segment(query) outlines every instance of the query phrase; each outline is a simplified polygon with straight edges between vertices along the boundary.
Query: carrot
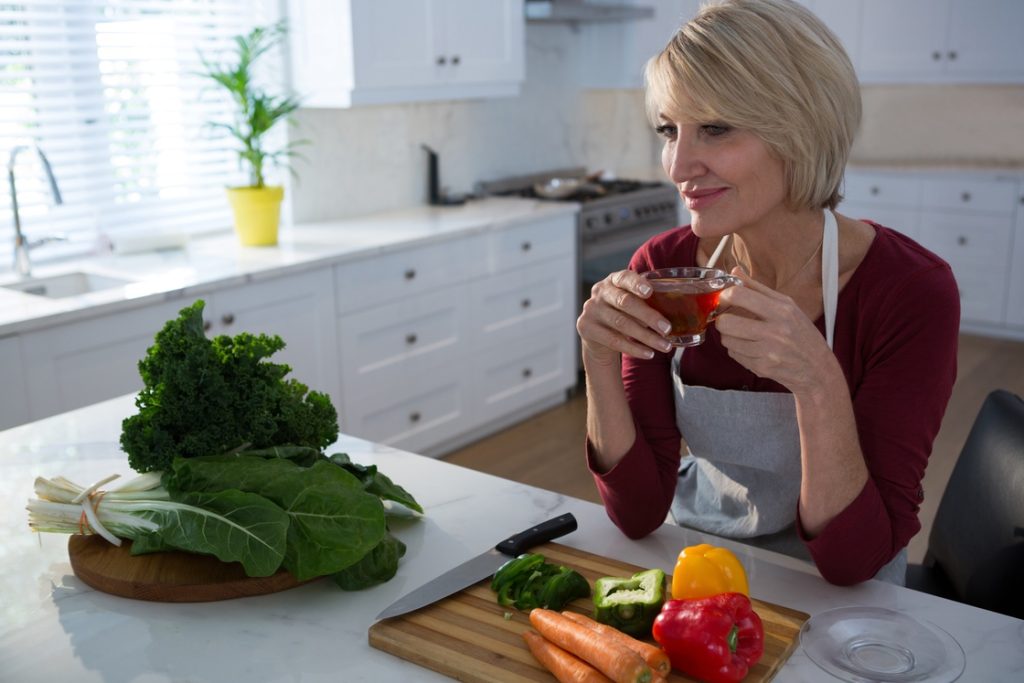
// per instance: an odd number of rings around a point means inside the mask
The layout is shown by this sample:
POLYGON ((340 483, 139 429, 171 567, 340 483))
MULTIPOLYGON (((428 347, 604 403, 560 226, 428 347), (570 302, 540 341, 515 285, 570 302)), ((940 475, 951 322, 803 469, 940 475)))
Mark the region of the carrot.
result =
POLYGON ((651 683, 652 671, 640 655, 621 644, 571 620, 554 610, 535 608, 529 612, 530 622, 537 631, 548 640, 587 662, 617 683, 651 683))
POLYGON ((660 648, 632 637, 624 632, 579 613, 568 611, 562 611, 563 615, 575 622, 588 627, 603 635, 616 640, 640 655, 656 674, 663 676, 668 676, 671 670, 670 660, 666 652, 660 648))
POLYGON ((582 660, 539 635, 536 631, 526 630, 522 635, 534 657, 561 683, 613 683, 608 677, 582 660))

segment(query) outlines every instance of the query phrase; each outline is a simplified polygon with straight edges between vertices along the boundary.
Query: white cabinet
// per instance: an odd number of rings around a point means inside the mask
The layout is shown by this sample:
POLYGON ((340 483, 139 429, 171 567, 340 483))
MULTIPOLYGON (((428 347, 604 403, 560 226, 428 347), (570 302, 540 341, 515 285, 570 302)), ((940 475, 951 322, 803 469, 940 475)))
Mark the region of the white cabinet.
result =
POLYGON ((343 432, 425 454, 439 454, 564 398, 566 392, 575 382, 575 215, 567 214, 524 224, 499 226, 480 234, 460 235, 335 267, 338 340, 341 374, 340 414, 343 432))
POLYGON ((17 336, 0 338, 0 429, 5 429, 29 421, 30 415, 25 374, 21 356, 20 341, 17 336))
POLYGON ((204 314, 208 336, 243 332, 279 334, 288 346, 269 359, 292 366, 292 377, 335 398, 337 391, 337 369, 331 271, 326 267, 307 273, 264 280, 240 286, 198 292, 127 311, 121 311, 20 334, 30 419, 41 418, 142 389, 137 365, 166 321, 176 318, 180 310, 200 298, 205 301, 204 314))
POLYGON ((949 263, 960 291, 962 327, 967 331, 1013 336, 1014 320, 1021 320, 1021 286, 1014 281, 1024 281, 1024 249, 1019 246, 1024 239, 1020 226, 1020 178, 995 174, 963 174, 959 173, 855 170, 847 172, 845 186, 846 200, 838 207, 839 212, 855 218, 871 220, 904 232, 949 263))
POLYGON ((31 420, 35 420, 125 394, 139 391, 143 387, 137 365, 152 344, 155 335, 169 319, 176 317, 178 310, 186 304, 175 301, 160 303, 129 311, 111 313, 22 334, 21 339, 31 420))
POLYGON ((205 299, 204 319, 208 337, 221 334, 235 335, 244 332, 278 335, 286 342, 285 348, 270 357, 270 361, 289 365, 293 371, 286 377, 296 379, 311 388, 328 394, 334 403, 339 392, 334 315, 332 270, 326 266, 309 272, 247 283, 243 285, 220 289, 195 297, 205 299))
POLYGON ((898 3, 887 0, 859 0, 862 4, 859 51, 859 73, 862 81, 868 83, 927 82, 1024 82, 1024 42, 1021 38, 1021 30, 1024 25, 1024 4, 1017 0, 902 0, 898 3))
POLYGON ((1010 268, 1006 321, 1009 326, 1016 329, 1019 334, 1024 334, 1024 184, 1023 182, 1019 192, 1017 213, 1010 268))
POLYGON ((355 105, 506 96, 516 95, 524 78, 525 24, 523 0, 289 0, 291 58, 293 85, 307 107, 347 107, 355 105))

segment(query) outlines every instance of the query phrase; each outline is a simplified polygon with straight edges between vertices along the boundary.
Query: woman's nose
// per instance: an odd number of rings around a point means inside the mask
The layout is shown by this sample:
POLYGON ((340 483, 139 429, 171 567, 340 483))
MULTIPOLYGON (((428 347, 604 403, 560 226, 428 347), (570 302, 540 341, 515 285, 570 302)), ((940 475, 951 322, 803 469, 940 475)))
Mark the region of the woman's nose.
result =
POLYGON ((679 138, 663 147, 663 164, 667 174, 674 184, 679 184, 700 176, 707 172, 707 168, 694 146, 683 139, 679 138))

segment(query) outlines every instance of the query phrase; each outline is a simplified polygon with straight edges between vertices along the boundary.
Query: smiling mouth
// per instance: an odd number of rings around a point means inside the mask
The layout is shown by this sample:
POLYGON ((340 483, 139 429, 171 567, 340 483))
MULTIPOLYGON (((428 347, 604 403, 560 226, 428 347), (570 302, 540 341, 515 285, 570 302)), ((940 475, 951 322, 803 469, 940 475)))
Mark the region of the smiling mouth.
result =
POLYGON ((703 208, 709 206, 726 193, 727 188, 717 188, 686 192, 681 193, 685 200, 688 209, 693 210, 703 208))

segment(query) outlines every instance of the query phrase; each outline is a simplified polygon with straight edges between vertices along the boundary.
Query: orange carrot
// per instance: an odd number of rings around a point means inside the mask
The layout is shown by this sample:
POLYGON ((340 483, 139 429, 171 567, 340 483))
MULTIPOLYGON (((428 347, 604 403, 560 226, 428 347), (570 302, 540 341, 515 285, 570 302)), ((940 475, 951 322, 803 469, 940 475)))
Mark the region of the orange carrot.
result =
POLYGON ((651 683, 652 671, 640 655, 626 647, 598 633, 567 618, 556 611, 542 608, 534 608, 529 614, 530 622, 537 631, 548 640, 587 662, 617 683, 651 683))
POLYGON ((601 623, 582 614, 569 611, 562 611, 563 615, 575 622, 590 628, 598 633, 616 640, 640 655, 656 674, 667 677, 671 669, 670 660, 666 652, 660 648, 637 639, 611 626, 601 623))
POLYGON ((539 635, 535 631, 527 630, 522 634, 533 656, 561 683, 613 683, 608 677, 582 660, 539 635))

